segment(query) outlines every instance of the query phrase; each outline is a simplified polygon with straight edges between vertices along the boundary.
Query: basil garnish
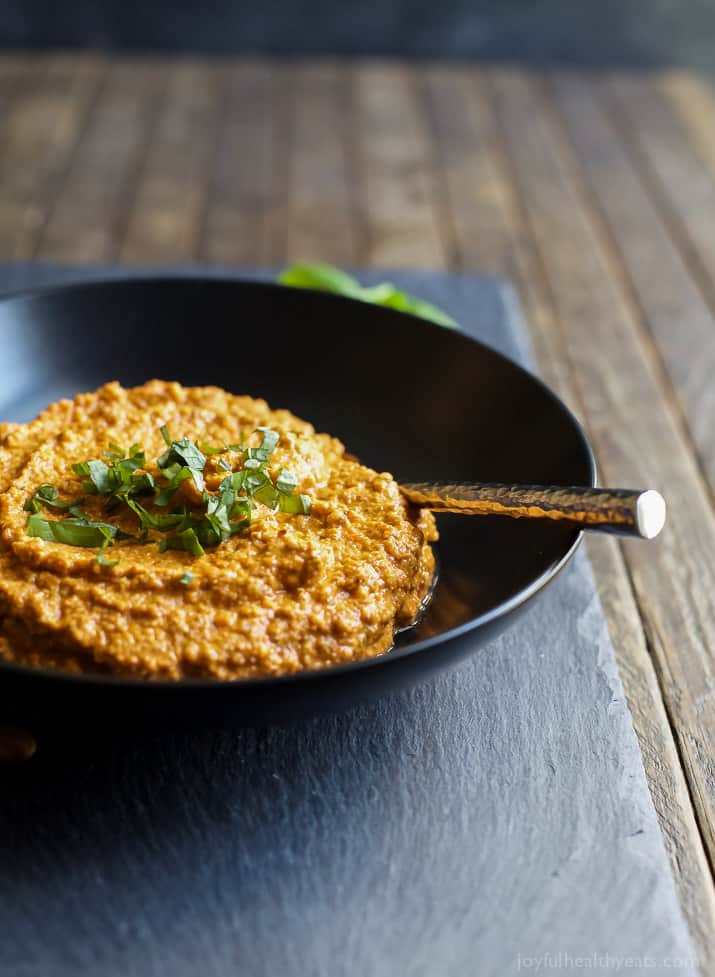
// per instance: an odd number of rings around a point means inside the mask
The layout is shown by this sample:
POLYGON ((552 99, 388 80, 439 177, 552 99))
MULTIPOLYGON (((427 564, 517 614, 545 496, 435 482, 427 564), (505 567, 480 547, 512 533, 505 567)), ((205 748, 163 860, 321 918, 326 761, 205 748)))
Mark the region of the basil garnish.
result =
POLYGON ((182 550, 196 557, 204 555, 206 547, 214 547, 250 526, 254 507, 258 503, 287 514, 310 514, 309 496, 296 493, 297 478, 282 468, 274 482, 267 467, 280 439, 279 433, 267 427, 258 427, 262 440, 258 448, 248 448, 242 443, 218 448, 196 443, 187 438, 173 440, 165 426, 160 429, 167 449, 156 461, 158 476, 146 470, 146 453, 136 444, 125 450, 112 442, 103 454, 106 460, 95 459, 73 464, 72 469, 88 495, 105 497, 105 512, 111 512, 123 504, 139 519, 139 537, 132 537, 112 523, 90 519, 78 505, 84 500, 60 501, 55 485, 44 484, 25 500, 24 509, 29 512, 27 531, 30 536, 68 545, 97 548, 97 563, 105 568, 114 566, 120 561, 107 559, 104 550, 118 541, 131 539, 137 546, 157 540, 150 533, 160 533, 159 550, 182 550), (227 473, 215 494, 206 490, 204 474, 207 457, 239 452, 241 467, 235 472, 227 458, 216 458, 217 467, 227 473), (191 478, 201 497, 200 505, 191 507, 185 504, 166 513, 153 510, 170 508, 182 483, 191 478), (66 518, 51 520, 39 515, 44 505, 67 513, 66 518), (143 496, 155 508, 148 508, 137 500, 143 496))

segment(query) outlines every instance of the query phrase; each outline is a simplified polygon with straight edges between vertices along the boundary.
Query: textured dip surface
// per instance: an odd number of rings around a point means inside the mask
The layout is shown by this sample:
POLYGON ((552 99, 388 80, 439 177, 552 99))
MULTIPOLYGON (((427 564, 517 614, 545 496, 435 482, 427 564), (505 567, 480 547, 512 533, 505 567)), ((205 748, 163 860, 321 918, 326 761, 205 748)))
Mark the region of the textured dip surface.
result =
MULTIPOLYGON (((432 514, 407 506, 392 475, 375 472, 345 454, 344 445, 284 410, 271 410, 265 402, 212 387, 191 388, 156 380, 128 390, 113 382, 94 392, 54 403, 30 424, 0 425, 0 658, 41 667, 167 679, 202 677, 229 679, 293 672, 382 654, 392 645, 394 630, 412 622, 433 578, 434 560, 430 545, 437 535, 432 514), (110 548, 117 566, 100 566, 94 550, 28 536, 24 502, 41 484, 54 484, 61 498, 73 499, 84 493, 71 465, 101 456, 109 444, 139 443, 146 449, 147 470, 165 449, 160 429, 163 424, 180 437, 226 444, 245 438, 257 445, 255 428, 266 425, 281 435, 270 461, 271 470, 289 469, 312 502, 310 514, 292 515, 256 505, 251 526, 200 556, 124 541, 110 548)), ((89 518, 109 520, 136 536, 139 521, 125 506, 107 516, 101 496, 87 497, 82 504, 89 518)), ((206 465, 206 485, 212 485, 212 459, 206 465)))

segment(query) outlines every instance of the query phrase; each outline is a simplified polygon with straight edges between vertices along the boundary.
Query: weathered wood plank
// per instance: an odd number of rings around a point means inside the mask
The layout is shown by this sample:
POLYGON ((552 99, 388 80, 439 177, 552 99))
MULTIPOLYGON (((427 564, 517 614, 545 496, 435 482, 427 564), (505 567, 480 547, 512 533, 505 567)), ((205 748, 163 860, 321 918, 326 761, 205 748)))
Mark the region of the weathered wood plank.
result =
POLYGON ((532 328, 531 337, 542 373, 569 401, 570 366, 563 355, 554 355, 548 343, 553 313, 537 255, 523 229, 519 214, 520 203, 514 191, 509 165, 502 150, 500 133, 488 104, 486 90, 476 72, 457 69, 434 69, 423 74, 422 92, 447 196, 449 218, 456 241, 455 264, 465 270, 500 275, 517 283, 532 328))
MULTIPOLYGON (((492 106, 486 83, 478 84, 474 72, 439 69, 425 74, 425 93, 451 206, 461 266, 511 275, 517 283, 530 324, 541 372, 580 413, 590 395, 582 390, 572 367, 540 251, 533 240, 527 203, 521 196, 523 183, 515 184, 512 159, 506 155, 501 127, 492 106)), ((621 550, 612 540, 599 539, 588 544, 622 677, 644 759, 645 768, 688 923, 703 964, 715 956, 715 897, 708 865, 668 717, 665 710, 654 664, 645 643, 642 626, 621 550)), ((514 119, 508 128, 513 139, 510 156, 521 151, 514 119)), ((520 165, 529 167, 530 154, 526 154, 520 165)), ((538 117, 538 107, 529 101, 530 110, 538 117)), ((536 120, 530 126, 542 128, 536 120)), ((580 330, 572 338, 577 343, 580 330)))
POLYGON ((650 187, 671 227, 672 231, 709 298, 711 307, 715 308, 715 180, 700 153, 706 158, 710 136, 701 136, 713 123, 715 116, 712 103, 708 114, 705 89, 701 88, 696 111, 703 112, 691 134, 673 108, 673 103, 660 91, 654 81, 646 77, 613 74, 604 85, 615 119, 620 125, 622 137, 639 158, 644 171, 650 178, 650 187))
POLYGON ((357 258, 359 229, 354 214, 351 187, 351 163, 349 156, 348 129, 352 114, 347 72, 333 64, 324 63, 319 65, 301 64, 296 68, 292 83, 293 105, 288 151, 289 157, 289 195, 287 243, 289 260, 321 260, 340 265, 355 265, 357 258))
POLYGON ((3 138, 0 144, 0 254, 5 258, 25 258, 32 257, 49 208, 58 192, 78 141, 103 72, 102 62, 96 56, 52 55, 40 60, 28 62, 27 73, 14 81, 17 88, 6 109, 3 124, 3 138))
POLYGON ((283 98, 286 70, 281 66, 268 62, 248 61, 231 64, 227 69, 224 113, 211 175, 210 192, 201 248, 201 257, 210 262, 247 265, 267 263, 275 259, 276 210, 283 212, 285 187, 281 185, 286 161, 281 158, 285 136, 281 130, 284 123, 283 98))
POLYGON ((609 249, 615 274, 624 274, 624 289, 630 289, 647 326, 653 334, 665 369, 676 392, 701 461, 715 486, 715 429, 711 421, 715 408, 715 318, 668 230, 667 226, 641 178, 637 156, 635 161, 621 139, 621 132, 613 123, 592 79, 572 74, 559 74, 552 79, 556 102, 593 193, 593 206, 601 211, 610 240, 609 249))
POLYGON ((220 64, 185 61, 172 61, 166 96, 149 148, 133 201, 120 254, 124 262, 164 262, 192 260, 198 257, 208 194, 209 176, 223 112, 224 68, 220 64))
POLYGON ((715 175, 715 95, 712 82, 706 78, 698 76, 686 71, 670 70, 655 77, 652 82, 666 97, 676 112, 689 143, 712 175, 715 175))
POLYGON ((561 326, 559 335, 572 362, 585 411, 607 481, 660 485, 672 508, 669 530, 650 546, 626 545, 625 550, 636 594, 707 849, 715 858, 715 787, 710 750, 715 732, 715 592, 712 563, 715 540, 715 519, 706 488, 682 434, 652 349, 645 340, 634 305, 612 272, 612 258, 599 216, 588 205, 576 161, 533 86, 514 73, 498 72, 494 76, 496 100, 529 221, 529 228, 540 254, 561 326), (659 404, 660 410, 642 410, 643 404, 659 404))
POLYGON ((49 214, 35 254, 41 259, 74 262, 108 261, 116 256, 123 236, 127 204, 140 168, 165 87, 168 71, 167 65, 160 62, 122 60, 110 65, 107 77, 78 144, 60 194, 49 214))
POLYGON ((437 211, 438 195, 427 155, 430 145, 412 76, 407 70, 396 65, 364 63, 355 68, 353 77, 356 134, 355 180, 365 232, 362 261, 367 264, 388 266, 443 267, 448 259, 448 247, 437 211))

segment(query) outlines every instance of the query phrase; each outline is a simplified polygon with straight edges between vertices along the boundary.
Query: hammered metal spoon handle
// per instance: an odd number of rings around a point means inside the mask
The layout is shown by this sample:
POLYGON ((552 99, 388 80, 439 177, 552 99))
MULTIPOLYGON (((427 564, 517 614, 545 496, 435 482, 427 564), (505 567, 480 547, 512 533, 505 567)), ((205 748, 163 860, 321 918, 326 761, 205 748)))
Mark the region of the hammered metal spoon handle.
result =
POLYGON ((658 535, 665 523, 666 505, 662 496, 656 490, 641 490, 525 485, 511 485, 491 483, 449 483, 428 482, 400 484, 401 490, 410 502, 430 510, 475 515, 503 515, 508 517, 559 521, 581 529, 651 539, 658 535))

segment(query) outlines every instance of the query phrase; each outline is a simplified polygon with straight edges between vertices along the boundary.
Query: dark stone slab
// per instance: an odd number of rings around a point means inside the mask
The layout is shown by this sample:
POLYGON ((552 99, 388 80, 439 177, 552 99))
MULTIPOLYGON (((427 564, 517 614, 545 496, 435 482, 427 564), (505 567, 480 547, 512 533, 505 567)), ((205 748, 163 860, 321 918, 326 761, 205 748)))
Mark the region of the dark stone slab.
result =
MULTIPOLYGON (((175 977, 319 977, 503 977, 526 972, 565 973, 638 967, 650 974, 687 974, 692 954, 588 562, 583 552, 513 629, 468 662, 431 683, 348 714, 293 727, 234 733, 132 734, 131 715, 112 743, 76 756, 39 755, 24 767, 0 769, 0 976, 5 977, 171 975, 175 977)), ((467 329, 513 356, 528 356, 526 336, 512 292, 494 280, 395 271, 392 280, 447 308, 467 329)), ((34 266, 0 267, 0 287, 6 290, 88 274, 34 266)))

